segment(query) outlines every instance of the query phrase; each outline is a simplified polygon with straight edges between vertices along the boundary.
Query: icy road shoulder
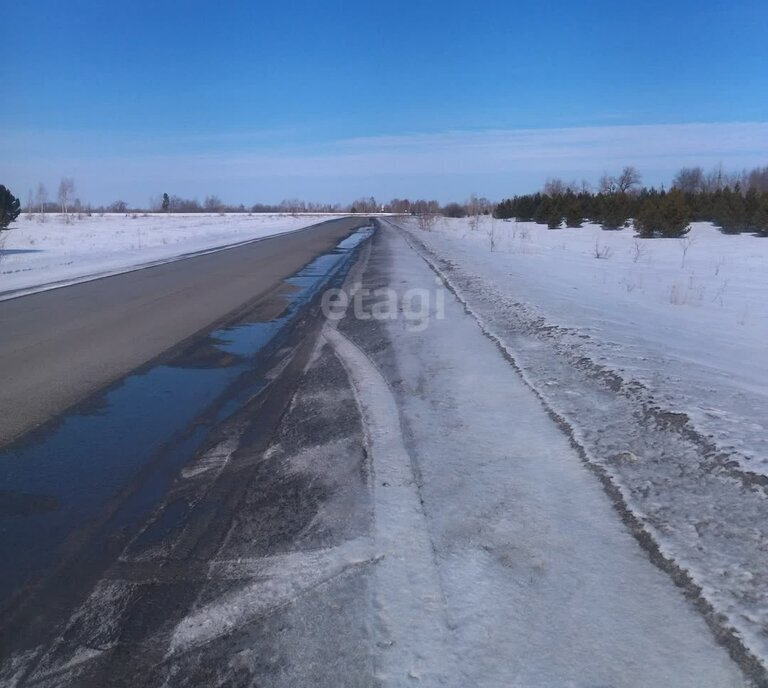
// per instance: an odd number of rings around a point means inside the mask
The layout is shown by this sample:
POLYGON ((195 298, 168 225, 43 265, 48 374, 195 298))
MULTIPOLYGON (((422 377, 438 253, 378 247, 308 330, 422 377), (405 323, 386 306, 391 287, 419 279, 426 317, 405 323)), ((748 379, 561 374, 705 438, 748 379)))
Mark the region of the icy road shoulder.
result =
MULTIPOLYGON (((584 295, 578 305, 565 298, 562 285, 576 285, 583 274, 558 253, 542 253, 539 269, 546 268, 545 276, 538 278, 529 270, 524 279, 501 272, 503 266, 526 264, 527 255, 492 253, 466 242, 414 231, 409 236, 415 247, 446 278, 484 329, 519 369, 524 378, 568 434, 586 462, 602 480, 626 521, 655 562, 685 588, 721 639, 753 676, 766 683, 768 608, 768 483, 757 465, 754 471, 688 410, 703 371, 694 365, 680 367, 672 379, 661 366, 653 380, 633 373, 634 366, 611 365, 620 358, 653 367, 657 359, 674 366, 677 354, 672 348, 665 357, 647 348, 644 332, 669 337, 647 325, 647 314, 628 303, 618 310, 610 289, 584 295), (617 340, 607 323, 599 335, 588 325, 598 317, 617 326, 617 340), (635 345, 621 344, 622 332, 635 330, 635 345), (543 288, 547 275, 553 275, 551 290, 543 288), (674 390, 689 390, 680 396, 674 390)), ((756 390, 741 389, 737 396, 750 407, 743 422, 729 427, 734 444, 744 436, 756 449, 766 440, 758 425, 749 425, 763 411, 765 390, 760 388, 762 357, 754 354, 758 339, 752 331, 739 349, 740 362, 708 368, 723 380, 707 379, 707 394, 698 396, 700 407, 707 408, 708 396, 721 396, 722 404, 729 404, 728 371, 741 364, 755 368, 756 390)), ((705 342, 703 319, 694 330, 705 342)), ((559 233, 542 230, 548 241, 554 241, 559 233)), ((722 342, 715 338, 712 350, 722 351, 722 342)), ((615 242, 632 239, 610 234, 615 242)), ((664 309, 652 308, 661 317, 664 309)))
MULTIPOLYGON (((535 396, 457 300, 449 294, 444 303, 444 317, 437 318, 437 303, 422 323, 401 320, 343 320, 341 330, 370 356, 393 390, 418 484, 446 607, 451 647, 460 672, 451 685, 514 686, 649 686, 740 686, 745 680, 698 613, 666 574, 655 567, 621 522, 600 485, 535 396)), ((435 274, 394 230, 380 232, 362 285, 370 290, 366 310, 373 310, 385 296, 382 287, 394 288, 401 295, 415 289, 435 292, 435 274)), ((417 528, 418 524, 408 521, 397 526, 417 528)))

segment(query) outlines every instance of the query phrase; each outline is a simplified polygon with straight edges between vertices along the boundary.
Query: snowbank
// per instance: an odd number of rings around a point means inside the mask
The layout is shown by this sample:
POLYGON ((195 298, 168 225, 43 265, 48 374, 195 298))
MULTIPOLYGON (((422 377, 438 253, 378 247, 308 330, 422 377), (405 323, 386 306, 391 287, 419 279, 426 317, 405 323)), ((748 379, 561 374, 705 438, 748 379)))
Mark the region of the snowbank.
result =
POLYGON ((136 267, 175 259, 182 255, 215 249, 236 243, 291 231, 336 217, 327 215, 248 214, 111 214, 76 217, 71 224, 66 224, 61 216, 50 214, 42 224, 37 215, 22 215, 9 232, 3 232, 0 248, 0 299, 4 293, 32 292, 53 284, 74 282, 94 277, 126 271, 136 267))

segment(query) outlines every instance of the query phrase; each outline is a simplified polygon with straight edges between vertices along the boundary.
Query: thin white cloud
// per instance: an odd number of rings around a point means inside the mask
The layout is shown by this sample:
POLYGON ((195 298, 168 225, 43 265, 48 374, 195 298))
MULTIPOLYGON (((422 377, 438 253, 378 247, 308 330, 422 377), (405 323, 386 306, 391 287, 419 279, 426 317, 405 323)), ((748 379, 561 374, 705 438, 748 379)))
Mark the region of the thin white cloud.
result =
POLYGON ((31 188, 40 178, 52 184, 62 175, 76 175, 84 194, 97 202, 120 197, 141 202, 160 187, 175 189, 181 194, 218 193, 230 201, 254 199, 255 190, 268 189, 272 199, 287 196, 313 197, 337 188, 331 200, 349 198, 361 192, 382 195, 432 195, 442 199, 475 191, 496 197, 537 188, 547 175, 591 178, 629 163, 643 170, 647 183, 667 182, 676 169, 685 165, 722 165, 731 169, 768 164, 768 122, 664 124, 542 129, 458 131, 350 138, 312 144, 289 143, 290 136, 281 139, 280 151, 273 150, 272 137, 254 132, 226 133, 227 151, 202 153, 164 152, 163 139, 153 139, 153 154, 142 153, 114 156, 93 154, 73 155, 67 146, 53 145, 48 154, 23 156, 0 142, 0 175, 18 189, 31 188), (360 179, 368 185, 363 192, 360 179))
POLYGON ((744 123, 704 123, 661 125, 636 125, 543 129, 465 131, 349 139, 336 144, 337 154, 356 155, 364 151, 374 160, 384 160, 395 156, 413 161, 439 160, 448 164, 470 165, 478 171, 486 171, 489 165, 505 166, 509 163, 524 162, 539 166, 543 162, 552 173, 558 173, 551 163, 559 163, 564 166, 590 167, 604 163, 637 160, 683 159, 764 160, 768 157, 768 123, 748 122, 744 123))

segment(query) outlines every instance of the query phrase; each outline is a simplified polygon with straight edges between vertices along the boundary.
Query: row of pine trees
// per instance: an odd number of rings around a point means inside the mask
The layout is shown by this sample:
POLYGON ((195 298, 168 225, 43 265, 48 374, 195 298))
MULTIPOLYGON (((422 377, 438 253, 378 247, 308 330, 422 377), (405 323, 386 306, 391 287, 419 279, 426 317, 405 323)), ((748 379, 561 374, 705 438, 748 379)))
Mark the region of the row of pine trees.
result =
POLYGON ((587 191, 575 192, 568 190, 558 193, 539 193, 517 196, 503 201, 494 208, 495 218, 539 222, 554 229, 562 226, 579 227, 587 220, 600 224, 605 229, 619 229, 634 221, 635 228, 641 237, 681 237, 689 231, 691 221, 710 221, 728 235, 749 232, 768 237, 768 191, 760 191, 753 187, 744 192, 737 183, 734 188, 727 187, 713 191, 684 191, 674 186, 669 191, 644 188, 638 191, 591 192, 587 191))

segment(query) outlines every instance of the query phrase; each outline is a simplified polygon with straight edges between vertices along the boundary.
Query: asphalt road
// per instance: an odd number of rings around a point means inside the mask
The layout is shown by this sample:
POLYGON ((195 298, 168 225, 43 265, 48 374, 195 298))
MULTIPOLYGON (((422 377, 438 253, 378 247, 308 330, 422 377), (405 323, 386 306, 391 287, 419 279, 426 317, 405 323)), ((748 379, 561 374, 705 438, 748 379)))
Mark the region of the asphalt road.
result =
MULTIPOLYGON (((186 462, 139 536, 131 540, 72 606, 39 605, 0 641, 11 650, 0 661, 0 685, 35 686, 271 686, 500 686, 727 687, 766 686, 761 674, 749 684, 696 609, 663 570, 656 568, 615 514, 613 505, 553 419, 457 297, 445 293, 444 312, 397 310, 398 318, 347 317, 334 324, 308 315, 304 328, 293 328, 295 343, 264 394, 253 396, 216 433, 218 440, 186 462), (180 504, 189 506, 183 519, 174 518, 180 504)), ((346 287, 363 295, 364 314, 382 313, 391 294, 433 294, 435 277, 416 244, 382 222, 347 276, 346 287)))
POLYGON ((149 360, 216 323, 230 313, 251 304, 274 289, 314 257, 330 248, 354 228, 365 223, 363 219, 350 218, 326 222, 309 228, 225 250, 102 279, 0 302, 0 447, 149 360))

